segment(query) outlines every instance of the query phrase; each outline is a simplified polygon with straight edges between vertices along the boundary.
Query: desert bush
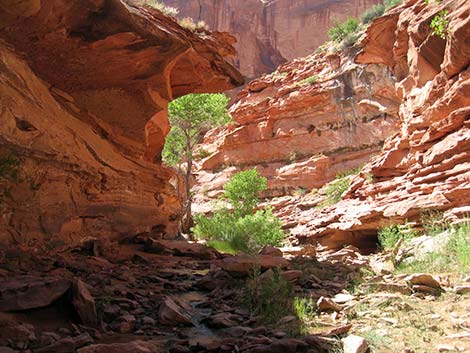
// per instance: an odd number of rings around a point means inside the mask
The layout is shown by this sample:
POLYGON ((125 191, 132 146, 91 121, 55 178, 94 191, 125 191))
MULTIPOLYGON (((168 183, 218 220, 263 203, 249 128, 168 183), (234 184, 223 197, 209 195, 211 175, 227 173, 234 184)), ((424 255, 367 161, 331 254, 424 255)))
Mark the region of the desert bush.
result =
POLYGON ((357 19, 353 18, 349 18, 343 22, 335 22, 335 26, 328 30, 328 35, 331 40, 335 42, 339 43, 345 39, 348 35, 356 32, 359 28, 359 23, 357 19))
POLYGON ((271 207, 254 211, 259 201, 259 195, 261 191, 266 189, 267 185, 266 179, 260 176, 257 171, 254 169, 235 174, 225 186, 225 191, 222 198, 227 203, 231 205, 230 209, 227 204, 218 208, 212 216, 197 215, 194 217, 195 225, 192 230, 197 238, 202 239, 222 241, 228 243, 231 248, 249 253, 258 253, 264 245, 269 245, 278 246, 282 244, 284 234, 281 227, 282 225, 279 219, 273 215, 271 207))
POLYGON ((380 247, 384 250, 389 250, 394 249, 398 242, 402 239, 406 241, 414 237, 416 233, 415 232, 410 224, 406 223, 403 225, 391 225, 383 228, 378 231, 378 239, 380 247))
POLYGON ((179 11, 178 9, 174 7, 166 6, 163 2, 155 0, 148 0, 146 3, 164 14, 168 16, 175 17, 178 15, 179 11))
POLYGON ((384 2, 385 10, 387 10, 397 5, 402 3, 403 0, 385 0, 384 2))
POLYGON ((367 24, 373 21, 374 19, 383 15, 385 11, 385 5, 383 4, 378 4, 369 9, 366 10, 361 17, 362 23, 367 24))
POLYGON ((181 25, 181 27, 194 31, 197 27, 197 25, 191 17, 185 17, 177 22, 181 25))
POLYGON ((430 27, 432 31, 432 34, 439 37, 443 39, 446 39, 449 33, 449 20, 447 19, 448 11, 446 10, 442 10, 433 18, 430 24, 430 27))

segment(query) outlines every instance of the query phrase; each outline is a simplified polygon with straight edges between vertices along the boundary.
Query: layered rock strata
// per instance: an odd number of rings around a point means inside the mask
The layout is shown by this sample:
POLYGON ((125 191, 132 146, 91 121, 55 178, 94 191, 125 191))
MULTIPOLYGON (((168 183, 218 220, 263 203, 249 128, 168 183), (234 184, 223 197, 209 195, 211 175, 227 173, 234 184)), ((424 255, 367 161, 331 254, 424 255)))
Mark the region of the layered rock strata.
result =
POLYGON ((268 189, 264 196, 270 197, 287 195, 320 187, 334 178, 339 173, 361 166, 380 150, 385 139, 396 132, 399 100, 395 93, 395 79, 385 65, 362 65, 353 63, 346 55, 319 53, 284 65, 272 74, 253 81, 240 93, 230 110, 236 123, 227 127, 209 132, 202 147, 210 155, 201 161, 197 173, 196 190, 198 194, 199 211, 208 211, 209 205, 204 203, 220 193, 224 184, 234 172, 255 167, 268 179, 268 189))
POLYGON ((160 154, 169 126, 166 111, 169 100, 191 92, 221 91, 241 84, 242 78, 236 69, 225 60, 225 56, 234 53, 233 48, 222 40, 224 36, 193 32, 179 26, 175 21, 148 7, 142 7, 140 2, 115 0, 99 1, 23 1, 1 2, 0 42, 0 121, 0 145, 3 164, 6 155, 19 163, 19 176, 1 181, 2 198, 0 224, 0 241, 22 243, 46 238, 59 243, 77 240, 87 236, 122 236, 144 232, 175 235, 180 203, 170 182, 175 174, 160 164, 160 154))
POLYGON ((423 1, 409 1, 378 19, 368 28, 362 51, 356 58, 356 62, 369 65, 388 64, 398 81, 397 92, 402 101, 399 111, 400 121, 399 132, 387 140, 379 157, 364 167, 363 171, 353 179, 351 187, 337 205, 320 210, 313 208, 317 202, 307 202, 300 208, 292 204, 281 211, 291 223, 291 233, 305 242, 319 241, 327 245, 336 246, 376 235, 378 229, 391 223, 402 223, 407 220, 420 222, 422 212, 429 209, 441 211, 448 220, 453 221, 470 213, 470 41, 470 2, 461 0, 427 4, 423 1), (445 37, 441 38, 431 32, 430 23, 442 11, 448 11, 444 22, 445 37))
POLYGON ((278 65, 292 59, 305 56, 312 52, 327 39, 327 30, 333 26, 336 21, 341 21, 349 17, 360 17, 363 12, 374 5, 383 2, 379 0, 310 0, 306 1, 290 0, 267 1, 257 0, 220 0, 216 1, 210 0, 189 1, 181 0, 165 0, 164 3, 179 8, 179 17, 189 16, 197 21, 202 20, 207 24, 210 29, 233 33, 239 41, 235 44, 238 54, 235 63, 244 75, 251 78, 258 77, 262 74, 274 71, 278 65))

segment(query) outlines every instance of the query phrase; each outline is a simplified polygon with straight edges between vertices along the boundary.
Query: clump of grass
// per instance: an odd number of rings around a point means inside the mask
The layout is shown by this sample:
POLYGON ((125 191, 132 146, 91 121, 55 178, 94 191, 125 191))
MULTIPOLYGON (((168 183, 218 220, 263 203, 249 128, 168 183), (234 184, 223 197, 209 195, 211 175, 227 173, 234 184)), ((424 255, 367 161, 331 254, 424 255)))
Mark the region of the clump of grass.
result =
POLYGON ((397 267, 397 273, 404 273, 427 272, 445 273, 443 272, 465 272, 470 270, 470 222, 465 222, 455 226, 451 226, 447 229, 450 231, 450 239, 445 249, 439 252, 434 252, 428 253, 425 257, 409 262, 400 263, 397 267))
POLYGON ((311 325, 312 320, 316 315, 316 305, 312 298, 310 299, 295 297, 293 303, 293 308, 295 315, 300 321, 300 334, 309 334, 309 329, 311 325))
POLYGON ((432 34, 439 37, 443 39, 447 38, 449 34, 449 20, 447 19, 448 11, 446 10, 442 10, 433 18, 430 24, 430 27, 432 31, 432 34))
POLYGON ((283 278, 280 274, 280 269, 274 269, 274 274, 269 278, 263 280, 260 276, 261 273, 259 265, 253 269, 249 278, 246 283, 244 291, 242 295, 242 304, 248 308, 253 316, 260 316, 263 324, 275 324, 282 318, 293 313, 292 304, 292 299, 293 289, 292 285, 283 278))
POLYGON ((384 0, 385 10, 387 10, 397 5, 402 3, 403 0, 384 0))
POLYGON ((351 169, 337 174, 335 180, 331 182, 326 186, 325 190, 326 199, 318 206, 322 207, 329 206, 335 204, 340 201, 343 193, 350 187, 351 183, 350 176, 356 175, 361 171, 361 167, 351 169))
POLYGON ((194 31, 197 27, 196 23, 194 21, 191 17, 184 17, 184 18, 178 21, 179 25, 184 28, 194 31))
POLYGON ((166 6, 163 2, 156 0, 147 0, 147 2, 146 3, 164 14, 168 16, 175 17, 178 15, 179 11, 178 9, 174 7, 166 6))
POLYGON ((409 240, 414 237, 415 237, 416 233, 410 224, 406 223, 403 225, 391 225, 383 228, 378 231, 378 239, 380 247, 384 250, 389 250, 394 249, 398 242, 402 239, 405 241, 409 240))
POLYGON ((381 333, 380 331, 376 330, 371 330, 369 331, 365 331, 360 334, 367 342, 371 348, 378 351, 379 350, 389 348, 393 341, 391 338, 381 333))
POLYGON ((311 76, 305 79, 304 82, 309 85, 313 85, 318 82, 318 78, 319 79, 317 75, 312 75, 314 76, 311 76))

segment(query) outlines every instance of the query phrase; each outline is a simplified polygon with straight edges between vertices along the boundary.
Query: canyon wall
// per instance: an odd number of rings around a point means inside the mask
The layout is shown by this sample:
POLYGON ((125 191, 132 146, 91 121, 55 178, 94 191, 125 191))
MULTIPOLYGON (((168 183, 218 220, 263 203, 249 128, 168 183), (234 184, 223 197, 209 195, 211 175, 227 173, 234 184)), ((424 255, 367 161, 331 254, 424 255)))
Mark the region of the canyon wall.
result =
POLYGON ((242 78, 238 71, 226 61, 225 56, 234 54, 233 48, 222 40, 225 35, 200 34, 180 27, 175 21, 148 7, 141 7, 138 2, 115 0, 80 1, 60 0, 1 1, 0 45, 0 170, 2 175, 9 168, 8 159, 20 165, 17 177, 0 178, 0 243, 31 244, 46 238, 52 246, 88 237, 123 237, 143 232, 164 236, 175 236, 180 208, 175 189, 171 183, 174 173, 159 163, 165 135, 168 131, 167 106, 169 100, 191 92, 205 92, 222 91, 241 84, 242 78))
POLYGON ((397 93, 402 101, 399 110, 400 123, 398 133, 388 139, 381 154, 352 179, 352 185, 337 205, 320 209, 316 208, 322 198, 308 196, 281 208, 278 212, 283 214, 293 236, 304 242, 320 242, 326 245, 339 247, 346 243, 359 243, 367 237, 374 238, 379 228, 395 223, 401 224, 407 221, 421 222, 423 212, 429 210, 440 211, 446 220, 454 222, 470 213, 470 22, 470 3, 465 0, 445 0, 437 4, 421 0, 408 2, 375 21, 367 30, 362 52, 356 57, 356 62, 369 65, 384 64, 388 65, 398 80, 397 93), (443 38, 432 33, 430 22, 442 11, 449 11, 445 17, 443 38))
POLYGON ((204 212, 210 209, 209 201, 221 193, 224 184, 234 172, 254 167, 268 179, 268 189, 264 196, 275 197, 290 195, 320 187, 335 178, 337 174, 360 166, 368 161, 381 150, 384 140, 397 131, 399 99, 395 92, 395 79, 386 65, 362 65, 353 63, 347 55, 336 53, 319 53, 282 65, 276 72, 251 82, 240 93, 230 109, 235 123, 227 127, 212 130, 207 134, 202 148, 209 156, 199 161, 196 186, 198 206, 195 210, 204 212))
POLYGON ((327 39, 327 31, 337 20, 341 21, 348 17, 360 17, 364 11, 374 5, 383 2, 379 0, 279 0, 275 1, 251 0, 200 0, 196 1, 176 0, 165 0, 164 3, 178 8, 180 12, 178 17, 188 16, 197 20, 204 20, 208 27, 213 30, 226 31, 235 35, 238 41, 235 45, 238 54, 235 64, 245 76, 253 78, 258 77, 262 74, 274 71, 278 65, 292 59, 310 54, 327 39))

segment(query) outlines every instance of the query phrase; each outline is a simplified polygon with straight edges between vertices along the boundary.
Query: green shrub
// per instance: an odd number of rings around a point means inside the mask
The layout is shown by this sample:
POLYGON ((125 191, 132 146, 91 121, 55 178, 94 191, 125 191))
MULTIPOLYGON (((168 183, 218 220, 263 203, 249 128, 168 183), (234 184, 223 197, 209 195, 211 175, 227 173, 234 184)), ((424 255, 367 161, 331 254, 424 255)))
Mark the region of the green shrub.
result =
POLYGON ((195 215, 195 221, 196 225, 193 229, 194 234, 201 239, 216 240, 226 242, 232 249, 249 253, 258 253, 265 245, 280 246, 284 238, 284 234, 282 230, 282 225, 279 219, 273 215, 271 209, 269 208, 263 210, 259 210, 255 213, 239 217, 227 210, 220 210, 214 213, 213 217, 207 217, 200 215, 195 215))
POLYGON ((293 303, 293 309, 295 316, 299 319, 300 323, 300 334, 308 334, 309 332, 310 323, 314 317, 316 317, 317 312, 316 311, 316 303, 311 299, 295 297, 293 303))
POLYGON ((448 11, 446 10, 442 10, 433 18, 430 24, 430 27, 432 31, 432 34, 437 36, 443 39, 446 39, 449 33, 449 20, 447 19, 448 11))
POLYGON ((348 34, 355 33, 359 28, 359 23, 357 19, 352 18, 348 18, 345 22, 335 22, 335 26, 328 30, 328 35, 330 39, 335 42, 339 43, 345 39, 348 34))
POLYGON ((450 240, 448 244, 448 249, 462 269, 466 270, 470 269, 470 222, 465 222, 453 228, 454 233, 450 240))
POLYGON ((383 15, 385 11, 385 5, 383 4, 378 4, 369 9, 366 10, 361 17, 362 23, 367 24, 373 21, 374 19, 383 15))
POLYGON ((16 180, 18 177, 19 170, 21 162, 16 156, 16 155, 11 152, 6 152, 1 154, 0 155, 0 178, 7 179, 16 180))
POLYGON ((215 249, 219 252, 224 254, 228 254, 235 255, 238 251, 232 247, 230 243, 224 241, 216 240, 211 240, 206 243, 206 245, 215 249))
POLYGON ((343 50, 349 49, 355 45, 360 36, 360 34, 356 32, 355 33, 351 33, 347 34, 345 38, 341 41, 340 45, 340 49, 343 50))
POLYGON ((350 181, 348 177, 342 177, 331 182, 326 186, 325 191, 326 199, 323 204, 325 206, 334 204, 340 201, 342 195, 350 186, 350 181))
POLYGON ((384 250, 389 250, 394 249, 396 245, 400 239, 409 240, 415 236, 415 232, 409 223, 404 225, 391 225, 383 228, 378 231, 378 239, 380 247, 384 250))
POLYGON ((318 76, 314 75, 312 76, 311 76, 306 79, 305 78, 305 83, 309 84, 310 85, 314 85, 318 80, 318 76))
POLYGON ((282 225, 279 219, 273 215, 271 208, 261 209, 255 212, 254 209, 257 205, 259 201, 259 193, 267 188, 267 183, 266 178, 260 176, 256 170, 252 169, 235 174, 231 179, 224 187, 225 191, 223 197, 232 207, 231 209, 226 206, 218 208, 210 218, 203 215, 194 215, 195 225, 192 230, 198 239, 216 240, 228 243, 233 249, 250 253, 257 253, 263 246, 268 245, 278 246, 282 244, 284 236, 282 229, 282 225))

